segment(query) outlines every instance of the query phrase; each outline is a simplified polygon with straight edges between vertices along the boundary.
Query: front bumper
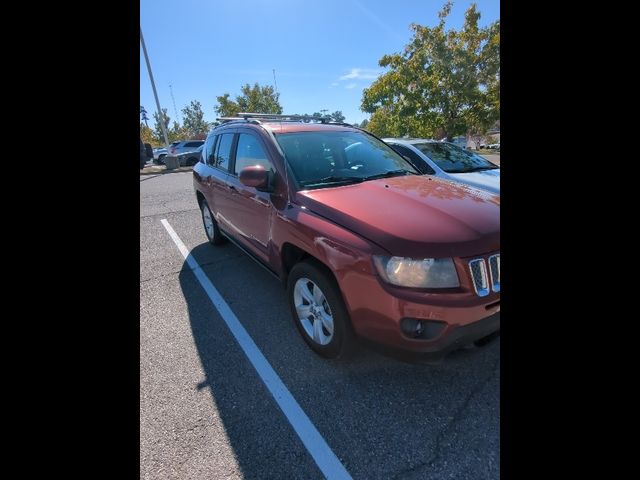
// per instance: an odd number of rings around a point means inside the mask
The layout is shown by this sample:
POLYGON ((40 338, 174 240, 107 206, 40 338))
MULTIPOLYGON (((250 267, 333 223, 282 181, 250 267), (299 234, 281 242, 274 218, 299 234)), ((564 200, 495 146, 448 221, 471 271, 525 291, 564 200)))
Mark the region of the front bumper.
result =
POLYGON ((384 345, 393 349, 435 357, 442 357, 451 351, 500 331, 500 294, 493 292, 485 297, 479 297, 473 292, 467 290, 455 293, 432 293, 406 292, 386 286, 375 276, 359 274, 344 277, 341 286, 344 298, 351 315, 352 326, 357 335, 379 345, 384 345), (438 327, 425 338, 413 338, 405 333, 401 326, 404 319, 419 320, 438 327))

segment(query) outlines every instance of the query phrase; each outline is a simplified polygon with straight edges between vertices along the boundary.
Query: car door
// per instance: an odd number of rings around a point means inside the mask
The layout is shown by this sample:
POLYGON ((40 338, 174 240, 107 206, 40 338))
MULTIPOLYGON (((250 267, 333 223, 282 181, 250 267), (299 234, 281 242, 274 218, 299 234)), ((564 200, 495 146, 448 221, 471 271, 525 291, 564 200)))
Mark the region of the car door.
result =
POLYGON ((232 235, 260 259, 267 262, 269 258, 268 249, 270 237, 270 218, 272 214, 271 193, 259 191, 252 187, 248 187, 242 184, 239 179, 239 172, 245 167, 255 165, 262 165, 266 170, 271 171, 271 177, 275 178, 275 169, 272 162, 268 157, 268 151, 261 138, 250 131, 239 129, 235 152, 227 181, 231 193, 229 197, 231 204, 227 212, 227 220, 230 226, 232 235))
POLYGON ((229 190, 227 186, 228 169, 234 133, 223 132, 225 133, 214 135, 210 135, 205 144, 202 161, 194 170, 194 176, 198 182, 217 223, 224 230, 228 230, 228 226, 222 213, 228 203, 225 198, 229 196, 229 190))

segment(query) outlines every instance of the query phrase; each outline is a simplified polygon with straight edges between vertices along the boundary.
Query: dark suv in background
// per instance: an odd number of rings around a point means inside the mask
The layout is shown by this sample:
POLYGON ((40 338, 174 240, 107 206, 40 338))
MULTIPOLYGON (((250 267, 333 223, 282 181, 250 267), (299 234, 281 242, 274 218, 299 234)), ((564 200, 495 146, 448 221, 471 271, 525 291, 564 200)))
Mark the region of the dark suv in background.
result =
POLYGON ((207 238, 212 245, 230 240, 284 283, 294 323, 307 344, 320 355, 333 359, 346 353, 357 336, 401 350, 439 359, 453 349, 494 337, 500 329, 500 197, 467 186, 422 175, 398 153, 372 134, 346 124, 328 124, 323 117, 307 123, 297 116, 240 113, 238 117, 219 119, 225 123, 215 128, 206 139, 201 160, 193 168, 193 183, 207 238))

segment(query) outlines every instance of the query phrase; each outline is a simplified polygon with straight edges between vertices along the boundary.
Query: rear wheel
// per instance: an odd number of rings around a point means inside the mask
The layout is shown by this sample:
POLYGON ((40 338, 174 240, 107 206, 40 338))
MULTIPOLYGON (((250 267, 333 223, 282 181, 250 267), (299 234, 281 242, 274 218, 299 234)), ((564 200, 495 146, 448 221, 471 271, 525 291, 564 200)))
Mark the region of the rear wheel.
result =
POLYGON ((214 217, 206 201, 203 199, 201 203, 201 211, 204 228, 209 242, 213 245, 219 245, 225 242, 226 238, 222 234, 219 229, 214 217))
POLYGON ((334 279, 314 262, 305 261, 295 265, 290 272, 288 279, 288 298, 293 319, 297 328, 305 341, 315 352, 326 358, 338 358, 346 356, 351 352, 354 342, 354 338, 348 313, 334 279))

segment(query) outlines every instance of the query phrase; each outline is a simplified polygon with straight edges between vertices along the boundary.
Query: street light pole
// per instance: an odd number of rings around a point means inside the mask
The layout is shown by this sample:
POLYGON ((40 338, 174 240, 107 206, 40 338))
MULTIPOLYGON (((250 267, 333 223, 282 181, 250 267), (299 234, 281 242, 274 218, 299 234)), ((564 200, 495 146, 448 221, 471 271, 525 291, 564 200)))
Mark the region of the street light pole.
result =
POLYGON ((168 152, 169 148, 169 144, 168 137, 164 120, 164 116, 161 109, 159 100, 156 89, 151 67, 146 48, 141 28, 140 26, 140 39, 142 46, 151 83, 157 107, 158 117, 160 121, 161 127, 163 134, 167 151, 168 152))

